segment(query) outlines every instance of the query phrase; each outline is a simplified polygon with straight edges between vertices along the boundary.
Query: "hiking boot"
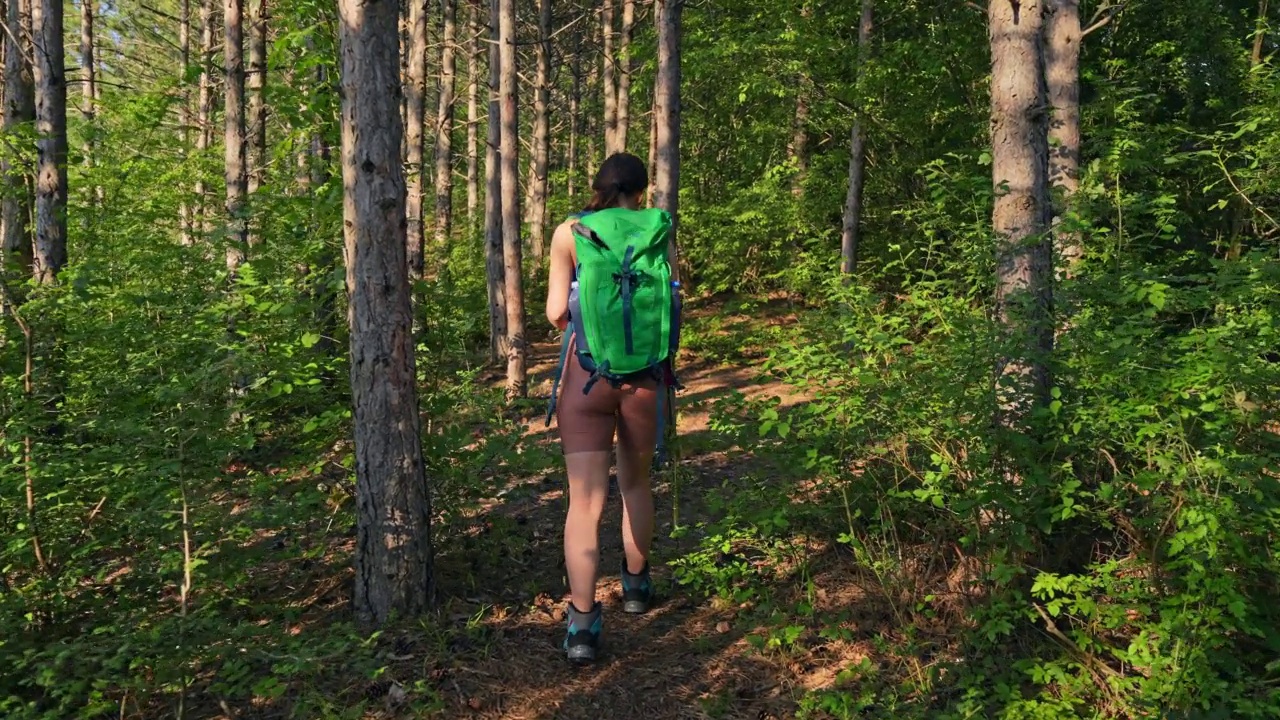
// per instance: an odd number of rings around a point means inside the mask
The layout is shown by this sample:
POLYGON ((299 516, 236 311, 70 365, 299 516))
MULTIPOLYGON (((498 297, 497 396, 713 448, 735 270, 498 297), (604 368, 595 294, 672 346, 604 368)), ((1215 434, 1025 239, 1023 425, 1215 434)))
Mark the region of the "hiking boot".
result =
POLYGON ((624 560, 621 576, 623 607, 624 612, 634 614, 644 613, 648 611, 652 602, 654 593, 648 562, 640 573, 632 575, 628 571, 624 560))
POLYGON ((567 629, 563 647, 569 660, 575 663, 588 663, 594 661, 599 647, 603 621, 601 604, 597 601, 590 612, 581 612, 569 601, 567 612, 567 629))

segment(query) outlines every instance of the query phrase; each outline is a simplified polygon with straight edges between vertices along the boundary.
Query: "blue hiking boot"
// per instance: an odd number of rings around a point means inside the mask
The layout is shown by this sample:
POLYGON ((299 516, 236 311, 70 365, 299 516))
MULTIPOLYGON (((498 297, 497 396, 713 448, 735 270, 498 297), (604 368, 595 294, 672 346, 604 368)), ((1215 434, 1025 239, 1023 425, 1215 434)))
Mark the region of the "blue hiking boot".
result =
POLYGON ((647 613, 653 600, 654 590, 648 562, 639 574, 632 574, 628 571, 624 560, 621 576, 623 607, 624 612, 634 614, 647 613))
POLYGON ((581 664, 593 662, 596 658, 603 626, 602 605, 597 601, 590 612, 579 611, 570 601, 567 611, 567 629, 563 646, 569 661, 581 664))

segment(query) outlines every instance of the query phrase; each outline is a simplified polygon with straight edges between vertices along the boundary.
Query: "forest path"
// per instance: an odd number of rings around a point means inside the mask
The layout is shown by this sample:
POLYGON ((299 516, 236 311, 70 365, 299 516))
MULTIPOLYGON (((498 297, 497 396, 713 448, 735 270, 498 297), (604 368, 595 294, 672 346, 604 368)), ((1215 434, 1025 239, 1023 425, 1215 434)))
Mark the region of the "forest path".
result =
MULTIPOLYGON (((436 669, 433 680, 450 702, 448 717, 559 720, 610 718, 769 718, 789 716, 788 679, 778 678, 778 667, 746 642, 747 629, 734 622, 736 607, 695 599, 674 582, 663 561, 685 554, 697 545, 697 528, 677 540, 671 539, 673 494, 672 472, 654 481, 658 519, 654 574, 661 597, 649 614, 634 617, 620 612, 618 571, 622 562, 619 495, 613 485, 601 529, 602 564, 599 597, 606 611, 603 656, 592 666, 577 669, 567 664, 560 646, 564 630, 565 584, 563 579, 561 533, 565 507, 563 465, 550 467, 545 476, 528 481, 529 492, 506 494, 510 499, 488 510, 486 532, 503 536, 495 565, 472 568, 474 588, 499 589, 525 597, 525 606, 496 611, 475 626, 476 632, 450 649, 463 651, 449 666, 436 669)), ((682 368, 683 389, 678 400, 682 456, 678 462, 680 520, 687 528, 707 519, 707 499, 731 491, 735 483, 764 471, 757 457, 719 438, 708 426, 712 403, 736 390, 749 397, 781 395, 786 405, 795 400, 782 384, 758 379, 754 368, 704 364, 682 368)), ((531 396, 547 397, 559 346, 536 344, 530 369, 531 396)), ((534 418, 527 429, 537 442, 558 445, 555 429, 534 418)), ((484 564, 473 557, 468 564, 484 564)))

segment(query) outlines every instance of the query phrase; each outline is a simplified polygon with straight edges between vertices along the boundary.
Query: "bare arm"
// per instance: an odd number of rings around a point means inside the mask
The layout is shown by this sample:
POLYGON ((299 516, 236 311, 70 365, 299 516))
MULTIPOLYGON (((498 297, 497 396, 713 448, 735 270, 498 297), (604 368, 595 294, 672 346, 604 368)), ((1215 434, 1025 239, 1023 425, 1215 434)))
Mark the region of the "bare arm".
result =
POLYGON ((568 326, 568 299, 574 264, 574 239, 570 223, 562 223, 553 234, 549 255, 549 269, 548 292, 546 303, 546 315, 549 322, 558 329, 563 330, 568 326))

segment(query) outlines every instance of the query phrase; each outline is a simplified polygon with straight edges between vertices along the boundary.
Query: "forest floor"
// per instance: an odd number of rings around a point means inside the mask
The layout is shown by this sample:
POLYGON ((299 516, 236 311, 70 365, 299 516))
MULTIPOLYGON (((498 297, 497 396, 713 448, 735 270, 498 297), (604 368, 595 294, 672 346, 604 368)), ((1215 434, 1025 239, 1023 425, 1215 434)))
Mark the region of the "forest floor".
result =
MULTIPOLYGON (((604 647, 596 664, 571 667, 561 651, 567 595, 561 543, 566 497, 555 426, 545 427, 540 406, 530 405, 524 417, 526 449, 552 460, 542 471, 504 479, 505 486, 437 552, 438 609, 431 620, 390 628, 376 639, 377 671, 341 667, 342 649, 330 653, 330 665, 296 696, 238 708, 219 702, 226 719, 295 716, 303 705, 327 717, 399 718, 430 717, 520 720, 580 720, 607 718, 760 720, 789 717, 854 717, 872 696, 883 711, 884 688, 898 701, 929 701, 915 694, 930 686, 935 663, 953 652, 949 623, 905 629, 902 606, 932 587, 945 596, 963 579, 922 551, 915 559, 916 591, 901 597, 835 539, 848 525, 801 524, 783 511, 771 532, 740 534, 727 519, 744 503, 803 506, 819 492, 805 472, 770 453, 740 446, 715 427, 713 412, 718 402, 773 398, 783 415, 806 401, 796 390, 759 372, 759 363, 700 361, 681 368, 678 457, 654 485, 658 517, 653 566, 659 601, 647 615, 633 616, 620 612, 618 571, 622 562, 619 496, 613 484, 601 530, 602 565, 599 597, 605 608, 604 647), (693 567, 694 586, 678 582, 673 566, 693 567)), ((303 573, 281 567, 274 585, 291 587, 294 599, 280 602, 305 609, 295 633, 349 621, 352 535, 336 531, 328 540, 323 562, 303 573)), ((559 343, 535 343, 530 370, 530 396, 546 400, 559 343)), ((315 518, 300 533, 311 534, 323 527, 324 518, 315 518)))

